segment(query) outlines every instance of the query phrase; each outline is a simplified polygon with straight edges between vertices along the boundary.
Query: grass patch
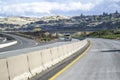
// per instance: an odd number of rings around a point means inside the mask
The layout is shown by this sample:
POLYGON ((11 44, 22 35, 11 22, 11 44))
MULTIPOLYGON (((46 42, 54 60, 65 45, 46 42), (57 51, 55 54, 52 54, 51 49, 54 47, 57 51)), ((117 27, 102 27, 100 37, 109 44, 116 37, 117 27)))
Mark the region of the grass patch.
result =
POLYGON ((118 30, 119 31, 107 30, 100 30, 102 31, 94 32, 88 35, 90 37, 102 38, 109 39, 120 39, 120 31, 118 30))

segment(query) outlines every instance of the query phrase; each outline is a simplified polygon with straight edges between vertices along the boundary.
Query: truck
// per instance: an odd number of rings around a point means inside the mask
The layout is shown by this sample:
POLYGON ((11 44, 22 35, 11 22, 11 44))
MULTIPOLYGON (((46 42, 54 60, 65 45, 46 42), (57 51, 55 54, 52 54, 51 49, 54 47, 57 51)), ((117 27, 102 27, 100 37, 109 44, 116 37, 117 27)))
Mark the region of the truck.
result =
POLYGON ((72 39, 72 37, 70 33, 65 33, 64 38, 65 41, 71 41, 72 39))

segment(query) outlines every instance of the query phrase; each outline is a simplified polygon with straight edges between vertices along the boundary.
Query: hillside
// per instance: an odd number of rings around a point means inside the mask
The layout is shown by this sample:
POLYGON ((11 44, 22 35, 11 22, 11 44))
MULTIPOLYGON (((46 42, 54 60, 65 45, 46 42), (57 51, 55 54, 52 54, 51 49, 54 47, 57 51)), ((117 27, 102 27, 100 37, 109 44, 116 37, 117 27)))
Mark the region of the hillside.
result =
POLYGON ((67 18, 63 17, 65 18, 60 19, 60 17, 55 17, 55 19, 52 15, 52 17, 43 18, 38 21, 27 25, 28 27, 29 28, 37 26, 41 27, 43 29, 50 30, 57 29, 55 30, 60 29, 96 29, 94 30, 109 29, 120 28, 120 13, 117 12, 117 11, 114 13, 109 13, 111 14, 105 13, 104 13, 101 15, 85 15, 81 14, 80 16, 75 16, 67 18))
POLYGON ((9 17, 7 18, 0 18, 0 24, 13 24, 22 25, 26 24, 40 20, 38 18, 34 18, 24 17, 9 17))
POLYGON ((0 21, 0 28, 3 30, 32 30, 36 27, 40 27, 43 30, 51 30, 55 29, 53 30, 64 29, 78 29, 82 30, 85 29, 89 30, 94 29, 94 30, 111 29, 115 29, 120 28, 120 13, 116 11, 115 13, 108 13, 110 14, 103 12, 103 14, 99 15, 85 15, 81 14, 80 16, 71 16, 73 17, 61 16, 58 15, 54 16, 45 16, 41 18, 35 18, 21 17, 17 17, 1 18, 0 21))

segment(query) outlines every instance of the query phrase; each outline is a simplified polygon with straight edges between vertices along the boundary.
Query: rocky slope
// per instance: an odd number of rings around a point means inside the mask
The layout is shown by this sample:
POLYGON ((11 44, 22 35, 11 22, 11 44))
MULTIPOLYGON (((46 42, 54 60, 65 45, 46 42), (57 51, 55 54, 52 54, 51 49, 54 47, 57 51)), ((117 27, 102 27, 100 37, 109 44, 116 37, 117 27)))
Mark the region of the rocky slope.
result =
POLYGON ((13 24, 22 25, 32 23, 30 22, 35 22, 39 20, 39 18, 35 18, 23 17, 10 17, 6 18, 0 18, 0 24, 13 24))

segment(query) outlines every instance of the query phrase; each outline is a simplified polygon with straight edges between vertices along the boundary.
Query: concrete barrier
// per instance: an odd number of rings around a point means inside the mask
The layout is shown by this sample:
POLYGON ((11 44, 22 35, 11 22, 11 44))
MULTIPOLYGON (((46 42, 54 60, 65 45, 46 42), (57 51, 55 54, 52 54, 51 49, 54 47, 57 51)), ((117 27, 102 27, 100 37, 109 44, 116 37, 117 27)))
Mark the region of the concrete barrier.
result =
POLYGON ((52 61, 52 57, 51 50, 49 49, 44 49, 43 51, 42 49, 41 55, 42 53, 42 58, 44 69, 46 69, 52 66, 53 65, 52 61))
POLYGON ((58 57, 60 61, 63 60, 62 53, 64 53, 63 48, 62 50, 62 46, 58 46, 58 57))
POLYGON ((53 65, 59 62, 60 60, 58 51, 58 47, 54 47, 50 49, 52 54, 52 59, 53 65))
POLYGON ((72 55, 74 52, 73 53, 74 47, 73 45, 74 43, 71 44, 67 45, 67 52, 68 56, 72 55))
POLYGON ((8 59, 7 57, 8 67, 10 78, 10 80, 26 80, 32 76, 30 72, 29 73, 30 69, 29 71, 29 66, 28 62, 27 55, 23 54, 22 55, 10 57, 8 59))
POLYGON ((86 40, 82 40, 84 41, 75 42, 68 44, 55 47, 42 50, 34 51, 27 54, 23 54, 16 56, 9 57, 6 59, 0 59, 0 80, 26 80, 31 77, 47 69, 53 65, 54 65, 59 62, 73 54, 82 48, 86 45, 87 45, 88 41, 86 40))
POLYGON ((0 80, 9 80, 9 78, 7 66, 6 59, 0 59, 0 80))
POLYGON ((67 46, 65 45, 63 45, 59 47, 59 51, 61 51, 59 53, 61 60, 65 59, 67 56, 67 46))
POLYGON ((42 71, 44 68, 42 64, 42 56, 41 51, 34 51, 36 52, 29 53, 28 56, 29 62, 30 70, 33 76, 34 75, 35 75, 41 72, 42 72, 42 71))
POLYGON ((82 40, 84 41, 78 42, 79 46, 78 44, 78 50, 85 46, 88 42, 87 40, 82 40))
POLYGON ((73 49, 72 48, 72 53, 74 53, 78 50, 76 48, 78 47, 76 46, 80 44, 78 44, 74 43, 71 45, 73 49))
POLYGON ((65 53, 64 50, 63 46, 59 46, 58 49, 59 53, 58 51, 60 60, 63 60, 64 59, 63 54, 65 53))
POLYGON ((17 41, 11 41, 13 42, 3 43, 5 44, 0 44, 0 48, 8 47, 9 46, 17 44, 17 41))
POLYGON ((73 54, 74 52, 74 45, 73 44, 75 43, 70 44, 66 45, 66 57, 67 57, 73 54))

